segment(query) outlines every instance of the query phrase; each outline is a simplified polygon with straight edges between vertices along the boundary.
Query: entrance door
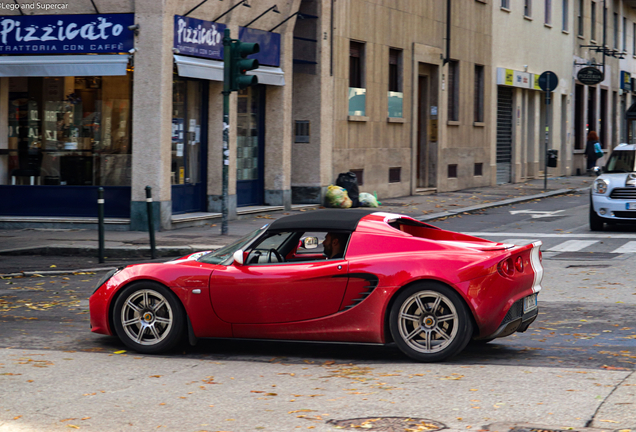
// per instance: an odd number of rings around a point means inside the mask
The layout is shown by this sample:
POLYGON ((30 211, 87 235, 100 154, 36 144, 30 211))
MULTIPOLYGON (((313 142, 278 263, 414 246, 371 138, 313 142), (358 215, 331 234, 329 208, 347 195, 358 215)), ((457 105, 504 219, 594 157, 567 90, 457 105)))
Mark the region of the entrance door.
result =
POLYGON ((207 83, 200 80, 193 80, 176 77, 173 83, 172 153, 171 177, 173 214, 206 211, 207 207, 206 197, 207 125, 207 113, 203 101, 207 101, 207 83))
POLYGON ((497 116, 497 137, 496 160, 496 165, 497 169, 496 178, 498 184, 510 183, 511 179, 512 141, 513 97, 512 88, 499 86, 498 91, 497 116))
POLYGON ((341 259, 333 260, 321 260, 317 261, 294 263, 281 263, 241 265, 232 264, 215 270, 210 280, 210 297, 216 313, 222 320, 235 324, 263 324, 301 321, 318 318, 334 314, 339 311, 348 281, 347 274, 347 262, 341 259))
POLYGON ((237 206, 261 205, 264 201, 264 146, 265 140, 264 131, 265 89, 263 85, 249 87, 238 92, 237 141, 237 206))
POLYGON ((436 187, 437 174, 438 122, 438 112, 435 86, 433 85, 436 81, 436 67, 431 65, 423 64, 419 64, 419 70, 420 74, 418 78, 418 92, 417 96, 418 104, 417 158, 417 188, 432 188, 436 187))

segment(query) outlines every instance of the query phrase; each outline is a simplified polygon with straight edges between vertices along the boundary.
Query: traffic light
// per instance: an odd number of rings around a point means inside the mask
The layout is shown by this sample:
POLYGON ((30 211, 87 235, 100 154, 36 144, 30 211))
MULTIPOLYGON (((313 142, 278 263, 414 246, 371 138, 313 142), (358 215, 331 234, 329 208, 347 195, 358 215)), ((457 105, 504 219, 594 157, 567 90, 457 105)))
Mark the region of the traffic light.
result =
POLYGON ((231 91, 237 91, 258 84, 258 78, 253 75, 246 75, 247 71, 253 70, 259 68, 259 63, 257 59, 250 59, 246 58, 248 55, 258 53, 260 48, 258 43, 245 43, 238 40, 232 40, 231 49, 231 84, 230 82, 231 91))

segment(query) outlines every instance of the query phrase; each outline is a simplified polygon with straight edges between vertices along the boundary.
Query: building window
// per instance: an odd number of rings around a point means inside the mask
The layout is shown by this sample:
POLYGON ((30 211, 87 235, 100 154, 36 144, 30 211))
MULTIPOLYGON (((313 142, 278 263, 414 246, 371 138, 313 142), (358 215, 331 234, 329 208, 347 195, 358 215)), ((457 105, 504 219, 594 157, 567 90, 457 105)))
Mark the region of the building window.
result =
POLYGON ((350 59, 349 82, 349 87, 358 88, 364 88, 363 75, 364 56, 365 44, 360 42, 350 41, 350 59))
POLYGON ((40 77, 13 77, 8 79, 8 171, 12 184, 88 186, 131 186, 132 147, 131 138, 131 103, 132 73, 122 76, 40 77))
POLYGON ((632 51, 633 55, 636 55, 636 23, 633 23, 632 28, 633 26, 632 43, 632 51))
POLYGON ((583 36, 584 34, 584 0, 578 0, 577 17, 578 27, 577 31, 579 36, 583 36))
POLYGON ((389 91, 396 92, 401 92, 401 82, 400 70, 401 62, 402 50, 394 49, 390 48, 389 51, 389 91))
POLYGON ((623 22, 622 45, 622 51, 625 52, 627 51, 627 20, 624 16, 623 18, 623 22))
POLYGON ((458 177, 457 173, 457 169, 458 165, 456 164, 449 164, 448 167, 448 178, 456 178, 458 177))
POLYGON ((448 79, 448 121, 459 121, 459 62, 455 60, 449 60, 448 79))
POLYGON ((619 17, 618 13, 614 13, 614 18, 613 22, 614 28, 614 48, 617 49, 619 48, 619 17))
POLYGON ((550 25, 552 24, 552 13, 551 15, 552 9, 552 1, 550 0, 545 0, 544 5, 545 3, 545 10, 544 23, 550 25))
POLYGON ((483 174, 483 163, 475 163, 474 166, 474 176, 482 176, 483 174))
POLYGON ((362 186, 364 183, 364 170, 362 169, 350 169, 349 171, 355 174, 356 176, 357 182, 359 186, 362 186))
POLYGON ((596 2, 592 1, 594 2, 591 2, 591 36, 590 34, 591 40, 596 40, 596 2))
POLYGON ((532 0, 524 0, 524 16, 529 17, 533 16, 532 15, 532 0))
POLYGON ((501 0, 501 8, 510 9, 510 0, 501 0))
POLYGON ((401 167, 393 167, 389 168, 389 183, 397 183, 401 182, 401 167))
POLYGON ((304 120, 296 120, 295 123, 295 143, 310 143, 310 121, 304 120))
POLYGON ((402 50, 390 48, 389 51, 389 71, 388 94, 388 118, 403 118, 403 100, 401 71, 402 65, 402 50))
POLYGON ((562 0, 562 31, 569 31, 569 0, 562 0))
POLYGON ((475 71, 474 104, 474 122, 484 122, 484 65, 475 65, 475 71))

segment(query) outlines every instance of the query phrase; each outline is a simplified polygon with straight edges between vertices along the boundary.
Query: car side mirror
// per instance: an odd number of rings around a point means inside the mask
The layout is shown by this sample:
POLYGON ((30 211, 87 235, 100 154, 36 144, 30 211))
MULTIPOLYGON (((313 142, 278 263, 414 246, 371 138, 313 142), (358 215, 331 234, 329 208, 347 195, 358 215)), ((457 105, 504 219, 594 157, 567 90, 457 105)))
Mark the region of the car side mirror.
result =
POLYGON ((593 173, 597 176, 600 176, 602 173, 602 168, 597 166, 596 166, 592 168, 593 173))
POLYGON ((316 237, 306 237, 301 240, 301 246, 306 249, 314 249, 318 247, 318 238, 316 237))
POLYGON ((240 249, 236 251, 233 253, 234 262, 239 265, 243 265, 244 263, 244 251, 240 249))

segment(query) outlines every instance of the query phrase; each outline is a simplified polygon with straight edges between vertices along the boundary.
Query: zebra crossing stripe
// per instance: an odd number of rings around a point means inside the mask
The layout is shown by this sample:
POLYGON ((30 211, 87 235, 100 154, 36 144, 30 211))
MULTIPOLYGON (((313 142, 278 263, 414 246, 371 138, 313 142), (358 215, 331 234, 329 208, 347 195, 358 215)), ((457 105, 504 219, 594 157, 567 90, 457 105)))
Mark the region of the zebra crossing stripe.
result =
POLYGON ((546 250, 550 251, 567 252, 572 252, 579 251, 594 244, 598 242, 598 240, 570 240, 559 244, 546 250))
POLYGON ((611 252, 614 253, 632 253, 636 252, 636 241, 629 241, 613 251, 611 252))

